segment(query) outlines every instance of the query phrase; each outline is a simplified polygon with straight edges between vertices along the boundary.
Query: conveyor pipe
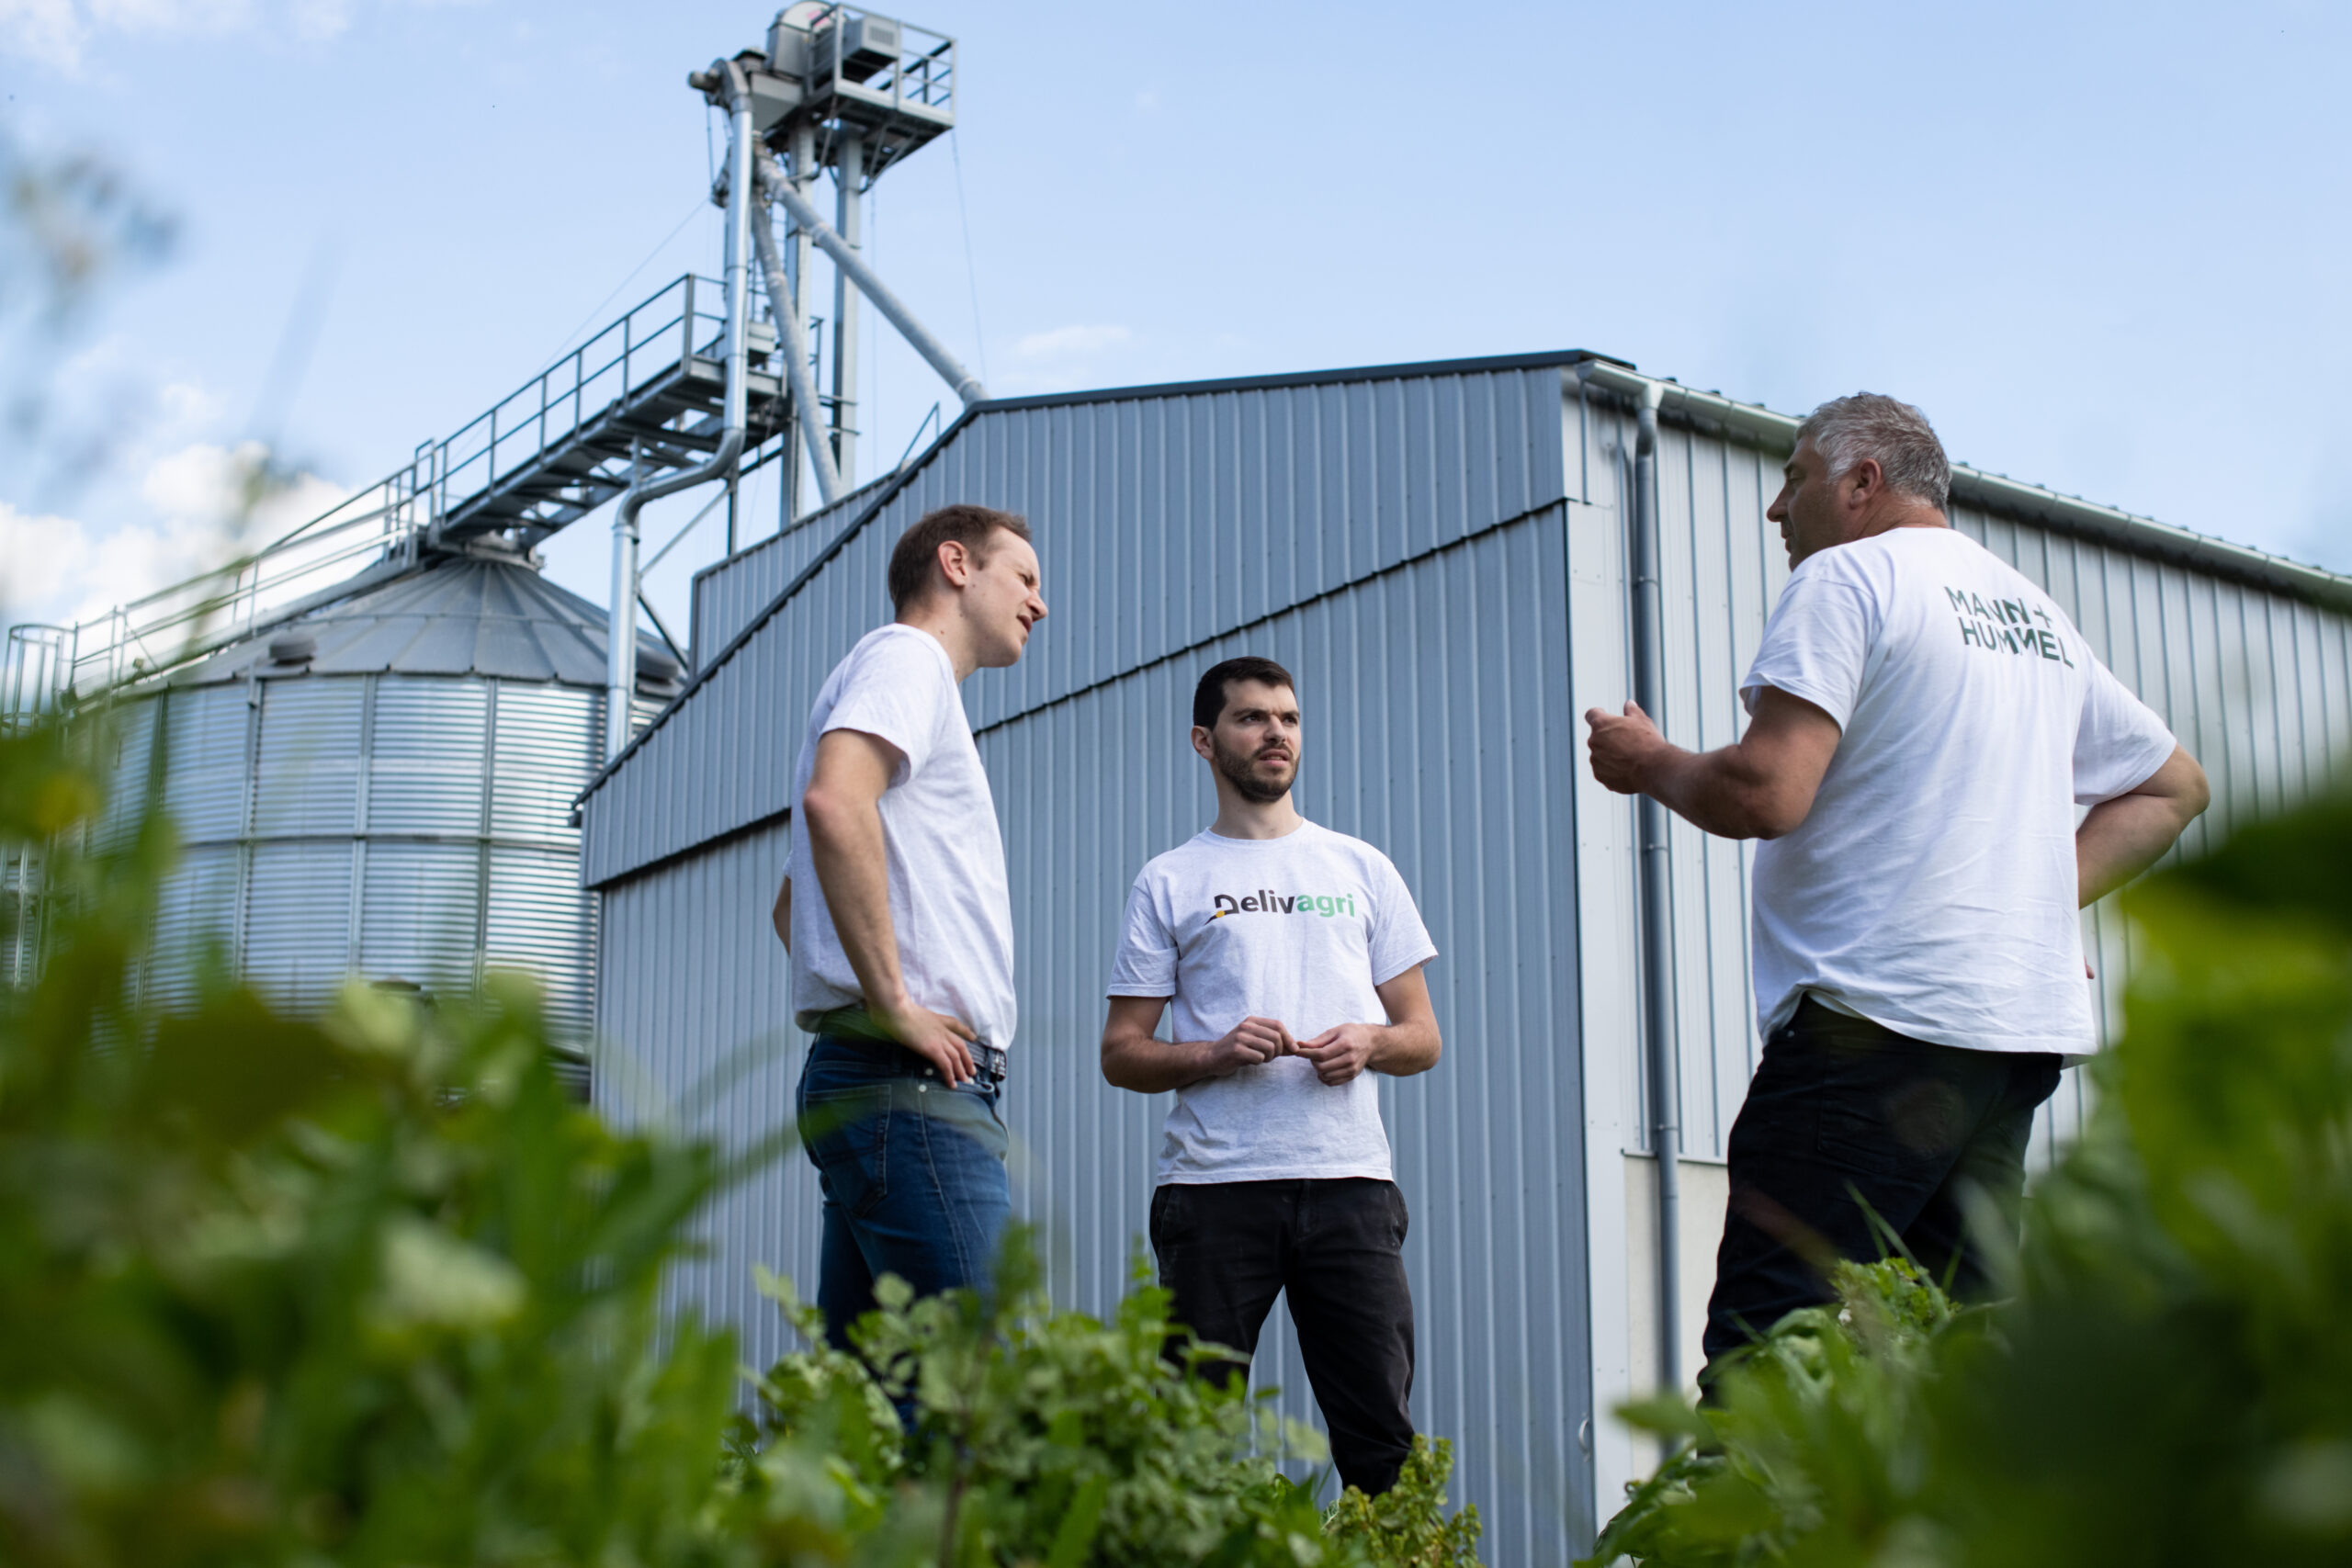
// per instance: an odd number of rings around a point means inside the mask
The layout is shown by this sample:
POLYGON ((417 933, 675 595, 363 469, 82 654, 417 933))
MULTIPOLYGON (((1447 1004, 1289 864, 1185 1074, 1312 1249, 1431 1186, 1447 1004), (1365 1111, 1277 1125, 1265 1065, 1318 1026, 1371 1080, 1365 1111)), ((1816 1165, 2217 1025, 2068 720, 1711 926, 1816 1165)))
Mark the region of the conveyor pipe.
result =
MULTIPOLYGON (((764 276, 772 319, 779 331, 797 418, 815 476, 821 503, 830 505, 843 489, 821 425, 806 333, 765 212, 752 225, 757 256, 764 276)), ((764 197, 769 198, 791 184, 769 155, 758 160, 759 185, 764 197)))
MULTIPOLYGON (((612 606, 608 617, 608 672, 605 757, 609 762, 627 746, 630 731, 629 712, 636 679, 636 606, 638 578, 639 513, 651 501, 733 473, 745 444, 748 402, 748 258, 751 248, 750 214, 757 200, 753 188, 752 105, 742 68, 731 62, 725 62, 727 97, 731 122, 725 263, 727 356, 720 443, 705 464, 656 479, 649 479, 641 457, 633 464, 633 480, 615 507, 612 606)), ((690 349, 695 325, 690 316, 684 323, 690 349)))
POLYGON ((822 250, 967 406, 985 400, 988 395, 980 380, 965 368, 888 288, 857 252, 823 218, 779 171, 766 181, 773 198, 784 205, 795 223, 822 250))

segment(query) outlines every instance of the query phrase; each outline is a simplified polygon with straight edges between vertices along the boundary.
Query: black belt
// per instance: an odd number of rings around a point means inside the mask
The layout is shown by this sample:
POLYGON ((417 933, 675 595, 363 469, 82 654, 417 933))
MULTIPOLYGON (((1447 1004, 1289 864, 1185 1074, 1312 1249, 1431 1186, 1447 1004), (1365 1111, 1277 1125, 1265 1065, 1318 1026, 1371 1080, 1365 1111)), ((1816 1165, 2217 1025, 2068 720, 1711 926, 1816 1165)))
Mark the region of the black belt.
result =
MULTIPOLYGON (((807 1020, 804 1026, 809 1033, 874 1049, 878 1052, 899 1053, 922 1064, 928 1074, 938 1071, 920 1053, 914 1052, 883 1029, 862 1004, 851 1004, 807 1020)), ((1006 1051, 978 1041, 966 1041, 965 1045, 971 1056, 978 1077, 997 1085, 1007 1080, 1009 1059, 1006 1051)))

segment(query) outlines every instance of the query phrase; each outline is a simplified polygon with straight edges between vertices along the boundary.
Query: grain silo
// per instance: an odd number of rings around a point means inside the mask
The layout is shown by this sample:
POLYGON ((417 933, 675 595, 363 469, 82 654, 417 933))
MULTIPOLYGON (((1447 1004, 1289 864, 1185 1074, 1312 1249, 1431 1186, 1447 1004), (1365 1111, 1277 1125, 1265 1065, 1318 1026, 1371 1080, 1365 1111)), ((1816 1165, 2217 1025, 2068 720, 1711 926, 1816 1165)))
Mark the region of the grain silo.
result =
MULTIPOLYGON (((211 943, 264 992, 296 1008, 317 1005, 350 975, 447 991, 470 987, 486 968, 523 969, 539 976, 558 1035, 577 1042, 586 1033, 594 941, 593 911, 578 888, 571 799, 601 757, 606 662, 605 613, 511 557, 452 556, 229 646, 157 682, 119 695, 108 726, 118 779, 152 778, 185 846, 164 892, 143 986, 146 1000, 167 1007, 187 995, 200 953, 211 943)), ((639 702, 645 712, 676 689, 679 665, 650 643, 639 650, 639 702)))

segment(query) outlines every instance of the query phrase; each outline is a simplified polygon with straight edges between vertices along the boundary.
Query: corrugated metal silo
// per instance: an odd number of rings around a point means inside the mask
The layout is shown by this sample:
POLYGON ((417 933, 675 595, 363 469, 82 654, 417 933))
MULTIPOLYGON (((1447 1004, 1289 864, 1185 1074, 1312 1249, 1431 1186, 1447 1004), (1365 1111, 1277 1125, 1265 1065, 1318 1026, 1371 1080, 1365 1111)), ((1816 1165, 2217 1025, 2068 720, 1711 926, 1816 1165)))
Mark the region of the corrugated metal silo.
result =
MULTIPOLYGON (((155 685, 117 699, 107 728, 119 780, 150 778, 185 847, 164 889, 143 984, 145 999, 166 1007, 188 995, 209 943, 267 995, 297 1008, 322 1003, 347 976, 409 982, 438 994, 470 988, 487 968, 526 970, 540 978, 557 1037, 583 1043, 592 1019, 594 907, 579 886, 571 800, 602 757, 605 613, 511 557, 458 556, 425 560, 415 571, 226 648, 155 685)), ((655 642, 640 642, 639 718, 675 689, 679 666, 655 642)), ((133 818, 141 792, 119 787, 100 838, 119 838, 133 818)))

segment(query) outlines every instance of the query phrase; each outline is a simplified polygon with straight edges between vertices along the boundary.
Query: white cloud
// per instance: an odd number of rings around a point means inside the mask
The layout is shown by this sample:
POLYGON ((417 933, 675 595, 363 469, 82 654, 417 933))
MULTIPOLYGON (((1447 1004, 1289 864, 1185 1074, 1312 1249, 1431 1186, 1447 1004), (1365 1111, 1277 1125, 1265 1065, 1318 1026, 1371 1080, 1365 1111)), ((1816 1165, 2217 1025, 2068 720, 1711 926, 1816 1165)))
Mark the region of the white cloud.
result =
POLYGON ((104 526, 56 514, 29 514, 0 501, 0 604, 9 619, 68 624, 93 619, 118 606, 188 581, 330 509, 348 493, 345 488, 310 472, 274 486, 255 505, 247 506, 248 478, 263 455, 257 443, 231 447, 199 442, 187 445, 149 464, 137 487, 149 513, 104 526))
POLYGON ((28 620, 64 626, 96 618, 117 604, 134 600, 191 576, 225 556, 218 533, 183 522, 126 525, 102 533, 81 521, 53 514, 28 515, 0 501, 0 561, 6 563, 0 578, 0 602, 11 622, 28 620))
POLYGON ((159 409, 164 420, 174 428, 196 428, 211 424, 225 412, 222 400, 201 385, 191 381, 174 381, 166 384, 158 395, 159 409))
POLYGON ((12 53, 68 72, 77 67, 86 28, 73 0, 0 0, 0 46, 12 53))
POLYGON ((1125 326, 1114 324, 1073 324, 1023 336, 1015 344, 1015 355, 1026 360, 1065 360, 1083 357, 1126 344, 1133 335, 1125 326))
POLYGON ((126 31, 169 32, 229 32, 250 24, 255 17, 255 6, 248 0, 86 0, 86 8, 96 23, 126 31))
POLYGON ((75 575, 85 547, 80 522, 55 514, 30 515, 0 500, 0 604, 27 615, 34 614, 34 607, 56 604, 70 578, 75 575))

